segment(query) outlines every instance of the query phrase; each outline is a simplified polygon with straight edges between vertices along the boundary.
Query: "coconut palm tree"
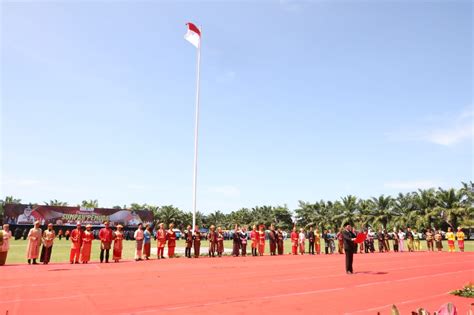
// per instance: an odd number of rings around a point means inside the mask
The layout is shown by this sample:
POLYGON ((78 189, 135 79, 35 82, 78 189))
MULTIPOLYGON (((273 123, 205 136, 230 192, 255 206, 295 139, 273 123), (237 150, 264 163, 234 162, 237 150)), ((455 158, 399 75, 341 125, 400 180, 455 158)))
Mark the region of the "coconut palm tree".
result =
POLYGON ((48 202, 44 201, 45 205, 50 206, 68 206, 68 203, 67 202, 63 202, 56 199, 52 200, 51 200, 48 202))
POLYGON ((389 222, 391 222, 393 215, 392 209, 393 205, 393 201, 392 197, 388 196, 380 195, 378 198, 372 197, 371 202, 372 210, 370 214, 372 223, 376 229, 376 225, 379 224, 386 230, 389 222))
POLYGON ((98 208, 99 206, 98 200, 83 200, 80 206, 86 208, 98 208))

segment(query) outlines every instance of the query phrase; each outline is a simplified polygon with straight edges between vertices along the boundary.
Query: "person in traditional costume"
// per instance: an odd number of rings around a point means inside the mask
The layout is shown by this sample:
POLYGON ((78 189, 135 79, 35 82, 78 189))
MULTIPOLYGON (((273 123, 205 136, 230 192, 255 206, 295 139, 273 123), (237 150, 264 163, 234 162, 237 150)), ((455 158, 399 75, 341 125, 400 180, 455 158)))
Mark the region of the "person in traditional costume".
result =
POLYGON ((442 239, 442 235, 440 230, 436 232, 434 236, 435 243, 436 249, 437 247, 438 252, 441 252, 443 248, 442 239))
POLYGON ((193 234, 194 255, 195 258, 199 258, 200 253, 201 239, 201 234, 199 230, 199 228, 196 224, 193 234))
POLYGON ((9 224, 4 224, 3 226, 3 230, 0 231, 0 266, 5 265, 7 257, 8 252, 10 247, 9 244, 11 237, 12 239, 12 234, 9 228, 9 224))
POLYGON ((83 232, 82 237, 82 241, 81 254, 80 259, 83 264, 87 264, 90 260, 91 256, 91 253, 92 243, 94 239, 94 232, 92 231, 92 227, 91 223, 86 225, 86 230, 83 232))
POLYGON ((296 231, 296 227, 293 227, 293 229, 290 235, 291 242, 292 246, 292 253, 293 255, 297 255, 298 241, 298 233, 296 231))
POLYGON ((240 252, 240 239, 239 230, 240 232, 238 225, 235 225, 233 236, 233 247, 232 256, 235 257, 239 256, 240 252))
POLYGON ((43 262, 43 264, 47 264, 50 262, 53 244, 56 236, 55 232, 53 228, 53 224, 49 223, 46 230, 43 233, 42 238, 42 242, 43 244, 40 258, 40 262, 43 262))
POLYGON ((314 233, 315 239, 314 246, 315 244, 315 253, 319 255, 321 251, 321 236, 318 229, 316 228, 314 233))
POLYGON ((343 248, 344 246, 343 242, 343 238, 342 231, 343 233, 343 229, 342 227, 338 233, 337 233, 336 237, 338 244, 337 249, 339 254, 344 254, 343 248))
POLYGON ((390 252, 390 244, 389 239, 390 241, 390 236, 387 230, 385 229, 383 230, 384 236, 384 251, 386 252, 390 252))
POLYGON ((27 253, 27 258, 28 264, 37 264, 36 260, 39 256, 40 252, 40 248, 42 237, 42 231, 40 228, 40 224, 39 220, 34 222, 34 227, 30 229, 27 236, 28 240, 27 253))
POLYGON ((142 259, 143 242, 144 236, 143 227, 142 223, 139 223, 137 229, 134 233, 134 238, 136 242, 136 247, 135 254, 134 259, 135 257, 135 261, 141 261, 142 259))
POLYGON ((188 224, 187 229, 184 234, 185 240, 185 245, 186 243, 185 250, 185 255, 187 258, 191 258, 191 249, 193 245, 193 236, 192 229, 190 225, 189 226, 188 224))
POLYGON ((308 252, 310 255, 314 255, 315 254, 314 249, 315 234, 314 233, 313 228, 311 225, 309 232, 307 234, 308 244, 309 242, 308 252))
POLYGON ((458 226, 457 230, 456 237, 458 241, 458 245, 460 252, 464 252, 464 243, 465 235, 460 226, 459 228, 458 226))
POLYGON ((221 257, 224 252, 224 235, 221 227, 218 227, 217 232, 217 253, 218 257, 221 257))
POLYGON ((169 258, 173 258, 175 254, 176 240, 176 234, 174 230, 174 224, 172 223, 170 224, 169 225, 169 230, 167 231, 168 249, 168 256, 169 258))
POLYGON ((283 255, 284 253, 284 237, 283 233, 280 226, 279 228, 278 226, 277 235, 277 249, 278 255, 283 255))
POLYGON ((105 221, 104 224, 104 228, 102 228, 99 232, 99 238, 101 242, 100 261, 102 263, 104 259, 104 251, 105 253, 105 262, 108 263, 109 261, 109 254, 111 247, 111 246, 113 239, 113 232, 111 228, 110 229, 110 225, 109 221, 105 221))
POLYGON ((63 236, 63 232, 64 233, 62 229, 61 228, 58 232, 58 236, 59 240, 61 240, 63 236))
POLYGON ((76 229, 72 230, 70 234, 71 243, 70 258, 70 263, 72 264, 74 263, 79 264, 80 253, 82 245, 83 232, 81 228, 81 224, 79 221, 76 225, 76 229))
POLYGON ((250 234, 251 241, 252 255, 253 256, 257 256, 258 238, 258 234, 256 229, 256 225, 253 225, 252 230, 250 234))
POLYGON ((393 228, 392 238, 393 248, 394 252, 398 252, 399 250, 399 239, 397 231, 396 233, 396 228, 393 228))
POLYGON ((406 235, 405 237, 407 241, 407 245, 409 253, 414 251, 414 239, 413 234, 410 228, 408 227, 406 231, 406 235))
POLYGON ((149 224, 148 223, 145 227, 144 234, 144 247, 143 245, 144 251, 144 256, 146 260, 149 260, 149 258, 151 255, 151 239, 152 235, 151 228, 149 224))
POLYGON ((274 225, 272 223, 270 226, 269 236, 270 254, 272 255, 276 255, 277 239, 277 237, 274 225))
POLYGON ((405 251, 404 243, 405 237, 405 233, 400 229, 398 233, 399 245, 399 251, 401 252, 405 251))
POLYGON ((448 231, 445 236, 447 240, 448 244, 449 252, 455 252, 455 235, 452 231, 452 228, 450 227, 448 227, 448 231))
POLYGON ((413 233, 412 231, 413 237, 413 245, 414 251, 420 251, 421 249, 420 239, 420 235, 415 228, 414 230, 413 228, 413 233))
POLYGON ((427 245, 428 251, 434 251, 434 237, 433 233, 431 229, 428 229, 426 232, 425 236, 427 245))
POLYGON ((164 259, 164 248, 166 244, 166 231, 164 228, 164 224, 162 223, 160 223, 157 232, 157 255, 158 259, 164 259))
POLYGON ((383 233, 382 229, 379 229, 378 234, 377 232, 378 248, 380 253, 384 252, 385 242, 384 234, 383 233))
POLYGON ((247 238, 247 233, 245 225, 244 227, 242 227, 240 232, 239 234, 240 240, 241 254, 244 258, 246 256, 247 238))
POLYGON ((211 225, 208 234, 208 240, 209 244, 208 253, 209 257, 215 257, 215 253, 217 248, 217 232, 215 232, 215 226, 213 225, 211 225))
POLYGON ((264 229, 265 227, 262 223, 259 227, 258 236, 258 252, 260 256, 262 256, 264 255, 265 247, 265 231, 264 229))
POLYGON ((123 226, 121 225, 117 225, 117 229, 114 233, 113 253, 113 259, 115 263, 118 263, 122 256, 123 243, 124 235, 123 230, 122 232, 123 226))
POLYGON ((300 231, 298 239, 299 251, 302 256, 305 252, 305 242, 306 238, 305 236, 304 229, 302 228, 300 228, 300 231))

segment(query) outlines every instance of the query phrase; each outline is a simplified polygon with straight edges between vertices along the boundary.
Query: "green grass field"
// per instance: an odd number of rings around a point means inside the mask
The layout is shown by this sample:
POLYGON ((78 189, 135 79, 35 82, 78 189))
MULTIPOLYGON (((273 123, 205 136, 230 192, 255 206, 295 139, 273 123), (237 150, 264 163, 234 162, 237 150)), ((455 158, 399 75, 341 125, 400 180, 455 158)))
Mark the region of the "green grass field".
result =
MULTIPOLYGON (((6 264, 21 263, 26 263, 26 251, 27 241, 23 240, 12 240, 10 242, 10 247, 6 264)), ((57 262, 68 262, 71 243, 64 238, 62 240, 56 239, 54 245, 51 260, 52 263, 57 262)), ((122 255, 123 259, 133 259, 134 255, 135 241, 124 241, 122 255)), ((99 248, 100 242, 96 240, 93 243, 91 258, 92 261, 97 261, 99 258, 100 249, 99 248)), ((474 252, 474 241, 465 241, 465 251, 470 252, 474 252)), ((286 240, 284 246, 286 255, 291 249, 291 244, 289 240, 286 240)), ((185 247, 185 241, 181 240, 177 242, 177 247, 185 247)), ((230 240, 225 242, 225 248, 232 248, 232 241, 230 240)), ((445 240, 443 243, 443 250, 447 252, 447 244, 445 240)), ((267 240, 266 245, 266 253, 269 253, 269 245, 267 240)), ((426 249, 426 243, 422 241, 422 250, 426 249)), ((207 241, 203 241, 201 245, 207 247, 207 241)), ((152 240, 152 247, 156 247, 156 242, 152 240)), ((247 247, 247 252, 250 252, 250 244, 247 247)), ((324 251, 324 247, 322 247, 322 251, 324 251)))

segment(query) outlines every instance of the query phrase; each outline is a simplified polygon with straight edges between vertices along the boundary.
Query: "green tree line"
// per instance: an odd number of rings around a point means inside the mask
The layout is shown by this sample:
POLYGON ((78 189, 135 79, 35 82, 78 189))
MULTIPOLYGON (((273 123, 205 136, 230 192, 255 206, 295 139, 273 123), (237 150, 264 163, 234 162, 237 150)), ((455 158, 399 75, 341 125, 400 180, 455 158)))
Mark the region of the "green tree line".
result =
MULTIPOLYGON (((206 227, 212 225, 220 226, 227 229, 232 229, 235 224, 251 226, 255 224, 275 225, 287 230, 292 228, 294 224, 303 227, 313 226, 322 229, 328 228, 337 229, 349 222, 358 228, 365 228, 370 227, 374 229, 382 228, 386 229, 410 227, 421 229, 429 228, 438 228, 445 229, 449 226, 455 228, 459 226, 468 227, 474 227, 474 182, 462 183, 462 187, 458 189, 452 188, 446 190, 442 188, 422 189, 408 193, 399 193, 396 197, 383 195, 366 199, 361 198, 351 195, 346 196, 334 201, 326 201, 322 200, 314 202, 299 201, 298 209, 290 210, 286 205, 280 206, 258 206, 251 208, 243 208, 226 214, 219 210, 207 214, 196 212, 196 224, 206 227)), ((172 205, 161 206, 133 203, 129 206, 113 206, 118 209, 143 210, 153 211, 155 222, 172 223, 181 228, 192 223, 192 213, 178 208, 172 205)), ((9 196, 0 201, 0 214, 3 215, 3 205, 7 203, 21 203, 20 199, 9 196)), ((94 208, 99 206, 98 200, 84 200, 79 206, 94 208)), ((67 206, 69 203, 51 199, 43 204, 55 206, 67 206)))

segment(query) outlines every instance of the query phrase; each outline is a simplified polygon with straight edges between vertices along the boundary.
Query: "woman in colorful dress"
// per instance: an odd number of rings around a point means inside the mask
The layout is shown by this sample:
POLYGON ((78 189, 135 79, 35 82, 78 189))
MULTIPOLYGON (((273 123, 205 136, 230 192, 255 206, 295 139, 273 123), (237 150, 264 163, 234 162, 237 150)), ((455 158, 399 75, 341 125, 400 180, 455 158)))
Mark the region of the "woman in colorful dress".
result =
POLYGON ((293 229, 290 236, 292 247, 292 253, 293 255, 297 255, 298 241, 298 233, 296 231, 296 227, 293 227, 293 229))
POLYGON ((265 227, 262 223, 259 227, 258 236, 258 252, 260 256, 262 256, 264 255, 265 247, 265 231, 264 229, 265 227))
POLYGON ((113 257, 114 263, 118 263, 121 258, 122 258, 123 240, 124 236, 123 231, 122 232, 123 226, 118 224, 117 229, 114 233, 113 255, 113 257))
POLYGON ((168 249, 168 256, 169 258, 173 258, 174 256, 176 244, 176 234, 173 229, 174 228, 174 224, 172 222, 169 226, 169 230, 167 231, 168 249))
POLYGON ((5 264, 7 257, 8 252, 10 247, 9 246, 9 242, 12 237, 12 233, 9 229, 9 224, 5 224, 3 225, 3 229, 4 230, 0 231, 0 235, 2 243, 0 245, 0 266, 5 264))
POLYGON ((321 249, 321 236, 319 232, 319 229, 316 228, 314 234, 315 232, 315 248, 316 254, 318 254, 319 256, 321 249))
POLYGON ((144 237, 143 226, 141 222, 140 225, 139 223, 137 229, 134 233, 134 238, 136 242, 135 257, 135 261, 141 261, 142 259, 143 245, 143 241, 144 237))
POLYGON ((239 236, 240 230, 238 225, 235 225, 234 230, 232 237, 233 241, 233 245, 232 256, 234 257, 238 257, 240 253, 240 234, 239 236))
POLYGON ((462 252, 464 252, 464 243, 465 235, 460 226, 459 228, 458 226, 456 236, 457 237, 459 250, 462 252))
POLYGON ((402 252, 406 249, 404 247, 405 233, 400 229, 398 233, 399 245, 399 251, 402 252))
POLYGON ((253 225, 252 230, 250 234, 251 240, 252 256, 257 256, 258 238, 257 240, 258 234, 256 229, 256 225, 253 225))
POLYGON ((247 238, 247 233, 246 228, 244 225, 241 229, 240 234, 239 232, 240 240, 241 254, 244 258, 246 256, 247 238))
POLYGON ((446 237, 448 244, 449 252, 455 252, 455 235, 452 231, 452 228, 450 227, 448 227, 448 232, 446 233, 446 237))
POLYGON ((284 253, 284 237, 283 233, 280 226, 279 228, 278 226, 277 233, 277 251, 278 255, 283 255, 284 253))
POLYGON ((37 264, 36 260, 39 257, 41 241, 42 237, 42 231, 39 226, 40 226, 40 222, 39 221, 35 221, 34 223, 34 227, 30 229, 28 234, 27 236, 28 240, 27 253, 27 258, 28 264, 37 264))
POLYGON ((53 229, 53 224, 49 222, 47 230, 45 230, 42 237, 42 241, 43 245, 40 258, 40 262, 43 262, 43 264, 48 264, 50 260, 53 246, 54 240, 56 236, 55 232, 53 229))
POLYGON ((306 238, 305 236, 304 229, 302 228, 300 228, 300 231, 298 239, 299 251, 301 255, 304 255, 305 251, 305 242, 306 238))
POLYGON ((92 230, 92 226, 90 224, 86 224, 86 229, 83 233, 82 239, 81 256, 81 261, 83 264, 87 264, 90 260, 92 244, 92 242, 94 239, 94 234, 92 230))
POLYGON ((164 259, 164 248, 166 244, 166 232, 164 228, 164 224, 162 223, 160 223, 157 232, 157 253, 158 259, 164 259))
POLYGON ((149 260, 149 258, 151 255, 151 236, 152 238, 151 228, 149 224, 147 224, 144 231, 144 256, 146 260, 149 260))
POLYGON ((221 257, 224 251, 224 235, 221 227, 218 227, 217 232, 217 253, 218 257, 221 257))

